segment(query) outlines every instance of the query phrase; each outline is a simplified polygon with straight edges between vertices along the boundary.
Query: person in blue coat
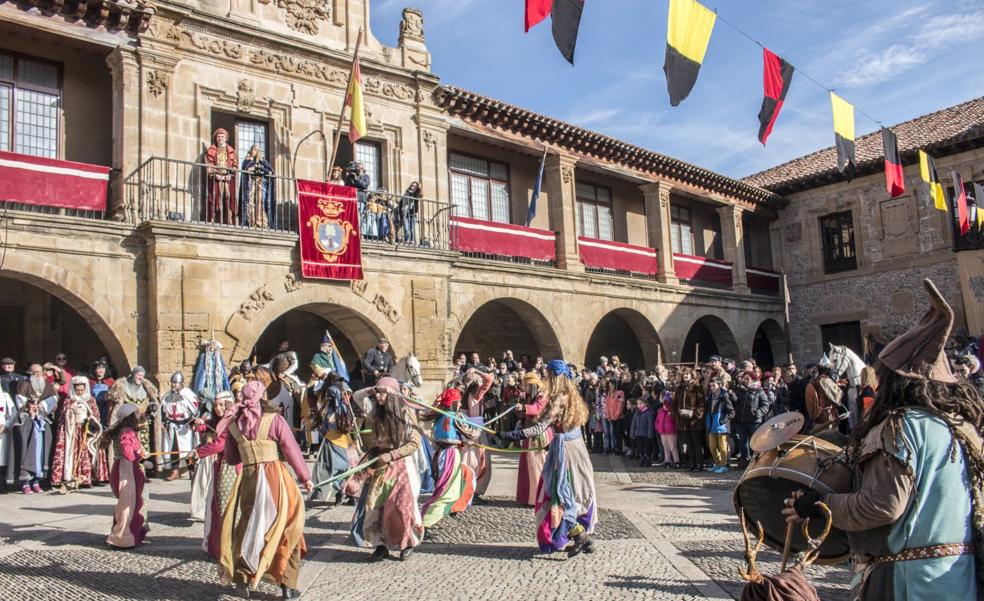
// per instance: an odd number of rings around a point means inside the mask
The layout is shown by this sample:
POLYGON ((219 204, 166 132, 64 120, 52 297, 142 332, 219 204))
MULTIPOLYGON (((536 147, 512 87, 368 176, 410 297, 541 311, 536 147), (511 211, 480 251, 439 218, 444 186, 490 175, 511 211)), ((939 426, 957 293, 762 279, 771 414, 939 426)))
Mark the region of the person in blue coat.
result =
POLYGON ((847 532, 855 575, 852 599, 902 601, 941 599, 981 600, 982 590, 978 568, 984 542, 984 459, 981 448, 981 433, 984 428, 984 400, 971 384, 952 375, 944 350, 955 315, 931 281, 924 280, 932 305, 919 323, 886 346, 878 356, 879 385, 873 405, 852 434, 846 452, 854 473, 852 492, 841 494, 822 494, 812 490, 796 491, 786 502, 784 513, 789 521, 823 517, 817 500, 828 504, 834 526, 847 532))
POLYGON ((723 380, 719 377, 713 377, 708 386, 705 420, 709 451, 715 466, 709 470, 713 473, 724 473, 728 471, 727 462, 730 455, 729 441, 730 437, 730 422, 735 418, 735 412, 732 394, 725 388, 723 380))

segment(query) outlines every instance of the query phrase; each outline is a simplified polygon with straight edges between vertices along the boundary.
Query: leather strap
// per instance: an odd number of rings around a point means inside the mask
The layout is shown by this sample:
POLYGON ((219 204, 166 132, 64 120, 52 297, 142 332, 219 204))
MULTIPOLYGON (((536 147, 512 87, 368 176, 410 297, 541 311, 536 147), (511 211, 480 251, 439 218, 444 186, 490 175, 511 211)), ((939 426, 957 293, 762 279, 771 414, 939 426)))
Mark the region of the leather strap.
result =
POLYGON ((914 548, 904 550, 897 554, 885 556, 877 556, 871 559, 871 563, 876 564, 881 564, 901 561, 920 560, 946 557, 972 554, 973 550, 972 545, 968 543, 956 543, 952 544, 948 544, 914 548))

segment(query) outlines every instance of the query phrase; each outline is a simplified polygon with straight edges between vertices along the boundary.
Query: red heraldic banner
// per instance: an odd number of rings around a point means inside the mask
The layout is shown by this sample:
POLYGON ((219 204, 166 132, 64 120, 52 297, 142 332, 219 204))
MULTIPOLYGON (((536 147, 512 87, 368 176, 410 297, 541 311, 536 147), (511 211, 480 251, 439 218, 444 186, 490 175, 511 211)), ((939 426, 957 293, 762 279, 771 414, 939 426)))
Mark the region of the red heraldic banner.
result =
POLYGON ((363 280, 363 272, 361 261, 361 244, 355 188, 307 180, 297 180, 301 268, 302 276, 307 278, 351 280, 363 280))
POLYGON ((0 201, 83 210, 106 211, 107 196, 110 168, 101 166, 31 156, 9 152, 0 152, 0 201))

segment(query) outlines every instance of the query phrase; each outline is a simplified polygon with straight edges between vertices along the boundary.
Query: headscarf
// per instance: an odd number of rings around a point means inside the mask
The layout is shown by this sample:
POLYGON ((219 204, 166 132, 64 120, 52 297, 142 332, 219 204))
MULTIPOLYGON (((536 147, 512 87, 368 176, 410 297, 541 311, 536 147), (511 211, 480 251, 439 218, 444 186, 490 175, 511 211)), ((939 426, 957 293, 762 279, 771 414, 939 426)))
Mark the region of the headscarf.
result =
POLYGON ((442 408, 449 409, 452 407, 455 402, 459 402, 462 396, 460 391, 456 388, 452 387, 445 390, 439 398, 438 400, 439 404, 442 408))
POLYGON ((379 379, 376 386, 386 388, 390 392, 396 394, 400 394, 400 384, 396 379, 392 377, 387 376, 379 379))
POLYGON ((556 359, 550 361, 547 365, 547 369, 555 376, 565 376, 570 379, 573 379, 574 375, 569 365, 563 359, 556 359))
POLYGON ((255 439, 262 412, 261 403, 265 387, 260 381, 251 381, 243 387, 243 400, 237 403, 232 409, 227 411, 216 426, 216 435, 220 434, 227 428, 230 421, 237 418, 237 424, 244 438, 251 440, 255 439))

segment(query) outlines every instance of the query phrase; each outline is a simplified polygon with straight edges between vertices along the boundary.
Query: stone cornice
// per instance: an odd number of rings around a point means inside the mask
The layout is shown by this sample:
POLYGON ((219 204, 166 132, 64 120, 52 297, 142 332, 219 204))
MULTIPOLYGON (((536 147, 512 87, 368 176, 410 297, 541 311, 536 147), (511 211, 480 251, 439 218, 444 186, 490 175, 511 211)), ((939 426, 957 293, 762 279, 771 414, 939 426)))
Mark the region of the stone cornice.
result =
POLYGON ((145 32, 156 10, 151 4, 144 2, 125 2, 114 0, 14 0, 11 4, 25 11, 31 11, 36 18, 52 18, 57 17, 68 21, 81 23, 90 28, 99 28, 112 32, 124 32, 132 36, 145 32))

